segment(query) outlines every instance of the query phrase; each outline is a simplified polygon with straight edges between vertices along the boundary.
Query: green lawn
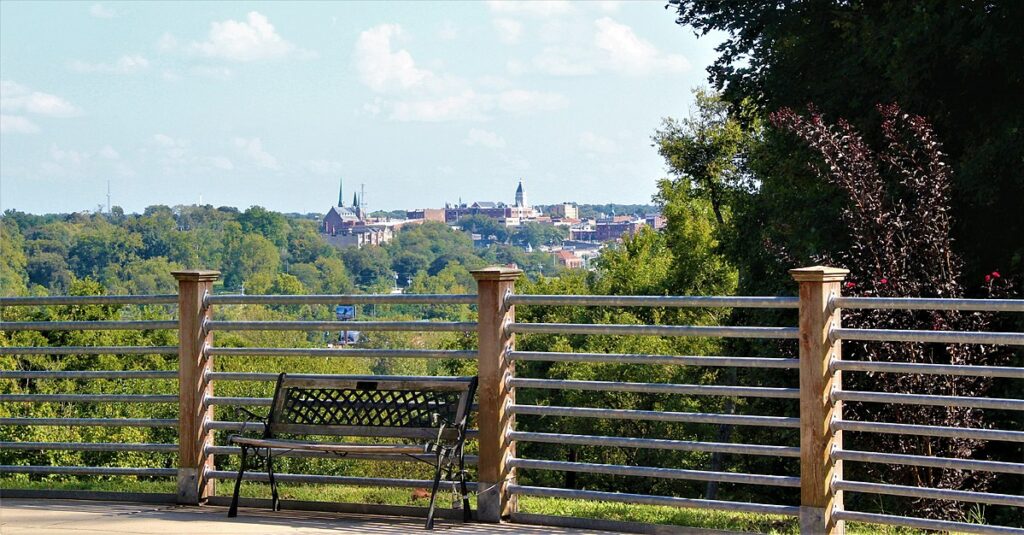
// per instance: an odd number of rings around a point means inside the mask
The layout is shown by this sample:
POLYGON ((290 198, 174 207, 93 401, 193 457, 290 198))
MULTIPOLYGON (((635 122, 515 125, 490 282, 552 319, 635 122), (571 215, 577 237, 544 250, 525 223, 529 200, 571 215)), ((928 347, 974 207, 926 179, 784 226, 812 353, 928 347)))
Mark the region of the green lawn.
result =
MULTIPOLYGON (((799 533, 796 519, 781 516, 666 507, 605 502, 529 497, 521 497, 519 501, 520 512, 661 524, 783 535, 799 533)), ((296 500, 427 506, 427 499, 413 497, 412 489, 390 489, 351 487, 332 485, 281 485, 281 499, 296 500)), ((132 492, 175 493, 175 483, 170 481, 138 481, 131 478, 116 480, 103 479, 84 481, 69 480, 31 481, 24 475, 0 476, 0 489, 51 489, 132 492)), ((847 533, 861 535, 915 535, 925 533, 919 530, 860 524, 849 524, 847 533)), ((244 483, 241 494, 247 497, 270 498, 268 485, 259 483, 244 483)), ((218 484, 217 495, 230 496, 233 486, 225 481, 218 484)), ((453 494, 447 493, 439 498, 442 506, 450 503, 453 494)))

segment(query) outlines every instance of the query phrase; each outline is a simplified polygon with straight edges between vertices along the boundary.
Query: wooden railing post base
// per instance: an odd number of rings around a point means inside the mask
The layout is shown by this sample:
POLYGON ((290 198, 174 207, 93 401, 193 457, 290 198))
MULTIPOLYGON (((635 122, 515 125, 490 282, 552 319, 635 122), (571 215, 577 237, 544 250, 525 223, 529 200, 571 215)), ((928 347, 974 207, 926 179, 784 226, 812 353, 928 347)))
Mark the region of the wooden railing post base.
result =
POLYGON ((841 284, 848 272, 844 269, 820 266, 789 270, 799 285, 799 348, 801 484, 800 529, 802 534, 825 535, 844 535, 845 529, 844 522, 835 519, 833 513, 843 508, 843 492, 833 490, 831 483, 842 476, 842 461, 833 459, 832 450, 842 447, 842 431, 833 431, 831 423, 842 416, 842 402, 832 400, 832 391, 841 387, 841 373, 831 369, 831 362, 841 359, 841 346, 829 336, 832 329, 840 327, 840 314, 831 301, 840 294, 841 284))
POLYGON ((213 395, 212 386, 207 374, 213 370, 213 358, 205 350, 213 340, 204 323, 211 317, 211 310, 205 304, 205 297, 212 292, 212 285, 219 277, 219 271, 199 270, 171 272, 179 284, 179 350, 178 357, 179 403, 179 457, 177 487, 177 502, 181 504, 198 505, 214 494, 214 481, 206 476, 206 472, 214 470, 213 457, 206 454, 206 448, 213 445, 213 432, 207 429, 207 423, 213 419, 213 407, 206 403, 206 398, 213 395))
POLYGON ((509 435, 514 426, 513 414, 506 408, 515 402, 514 390, 510 382, 514 374, 513 363, 507 353, 513 349, 514 336, 506 330, 506 325, 515 321, 514 307, 506 303, 506 296, 513 292, 515 282, 522 274, 521 270, 495 267, 471 272, 478 283, 478 393, 479 407, 477 420, 479 449, 478 474, 478 520, 485 522, 499 522, 516 511, 516 498, 508 493, 508 486, 514 480, 514 470, 509 464, 509 459, 515 455, 514 444, 509 435))

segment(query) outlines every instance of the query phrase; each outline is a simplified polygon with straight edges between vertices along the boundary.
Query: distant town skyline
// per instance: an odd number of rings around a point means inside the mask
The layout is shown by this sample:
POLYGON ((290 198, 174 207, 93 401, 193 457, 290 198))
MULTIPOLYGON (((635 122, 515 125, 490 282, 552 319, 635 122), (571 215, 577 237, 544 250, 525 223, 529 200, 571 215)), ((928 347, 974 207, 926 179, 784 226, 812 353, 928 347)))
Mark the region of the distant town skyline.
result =
POLYGON ((352 193, 365 183, 368 211, 429 208, 460 201, 505 201, 521 178, 529 189, 530 203, 647 204, 665 170, 649 138, 664 116, 686 116, 693 88, 703 84, 718 36, 697 37, 677 24, 661 2, 550 2, 311 4, 207 2, 192 4, 108 2, 2 3, 0 11, 0 208, 40 213, 91 210, 106 204, 109 180, 112 204, 134 213, 154 204, 258 205, 281 212, 320 213, 336 199, 339 178, 352 193))

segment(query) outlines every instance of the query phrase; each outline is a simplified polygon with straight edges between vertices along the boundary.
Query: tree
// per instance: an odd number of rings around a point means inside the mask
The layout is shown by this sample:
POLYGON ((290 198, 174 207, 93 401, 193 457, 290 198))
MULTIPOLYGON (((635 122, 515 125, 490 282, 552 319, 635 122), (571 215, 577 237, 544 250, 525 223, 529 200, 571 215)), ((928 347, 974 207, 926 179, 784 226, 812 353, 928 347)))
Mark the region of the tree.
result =
POLYGON ((507 228, 496 219, 482 215, 467 215, 458 220, 456 225, 463 230, 472 233, 480 234, 485 239, 493 235, 498 242, 504 242, 508 239, 509 235, 507 228))
POLYGON ((736 194, 752 192, 752 182, 741 160, 746 153, 747 146, 755 139, 760 129, 756 117, 751 117, 749 105, 744 103, 742 110, 750 123, 745 127, 730 114, 729 103, 723 100, 716 94, 704 89, 694 90, 695 103, 688 118, 680 120, 665 118, 660 129, 655 134, 653 138, 659 153, 665 160, 672 175, 690 182, 693 196, 709 199, 719 226, 725 226, 724 207, 733 204, 736 194))
POLYGON ((0 222, 0 295, 17 295, 24 291, 26 286, 26 272, 27 261, 24 251, 24 239, 19 228, 15 223, 5 216, 0 222))
MULTIPOLYGON (((965 260, 965 275, 974 280, 998 266, 1019 275, 1024 269, 1024 218, 1020 217, 1020 199, 1024 197, 1024 150, 1020 134, 1024 126, 1024 58, 1023 3, 1015 1, 973 2, 883 2, 828 0, 796 2, 724 2, 713 0, 670 0, 679 24, 691 27, 698 33, 724 32, 726 39, 717 49, 720 55, 708 70, 711 83, 736 110, 744 100, 754 104, 762 116, 781 107, 801 107, 812 101, 827 115, 845 117, 859 131, 877 132, 878 119, 869 109, 877 102, 900 102, 903 108, 932 119, 937 135, 945 141, 946 162, 953 170, 950 205, 955 222, 952 233, 965 260)), ((800 207, 825 212, 823 219, 806 214, 798 221, 789 220, 793 211, 779 210, 761 217, 763 226, 792 226, 812 232, 812 223, 838 219, 840 207, 830 198, 834 188, 811 187, 801 192, 800 207)), ((803 187, 808 177, 789 173, 803 166, 804 154, 792 151, 792 141, 773 143, 769 173, 757 173, 762 185, 779 192, 803 187)), ((809 249, 796 232, 794 241, 778 244, 790 249, 809 249)))
MULTIPOLYGON (((907 114, 895 104, 877 106, 882 118, 883 147, 875 152, 851 124, 841 119, 831 126, 813 107, 806 118, 785 107, 771 117, 774 123, 801 138, 818 157, 814 167, 818 176, 839 188, 847 196, 842 216, 853 245, 850 249, 823 261, 851 269, 847 292, 858 296, 963 298, 962 260, 952 249, 953 222, 950 211, 951 172, 931 124, 922 117, 907 114)), ((846 343, 843 348, 856 360, 888 361, 990 366, 1007 360, 991 346, 971 344, 943 345, 912 343, 846 343)), ((918 330, 990 331, 990 314, 939 311, 852 310, 844 313, 843 323, 855 328, 918 330)), ((858 374, 847 380, 851 389, 938 395, 983 396, 991 388, 992 379, 941 375, 904 375, 880 374, 867 378, 858 374)), ((959 407, 888 405, 881 409, 870 404, 848 403, 845 411, 855 419, 940 426, 983 427, 983 411, 959 407)), ((967 458, 981 447, 980 441, 884 434, 871 437, 871 446, 883 452, 967 458)), ((925 487, 984 490, 991 481, 990 474, 973 474, 956 470, 929 470, 914 465, 885 466, 885 481, 925 487)), ((968 511, 965 504, 916 500, 913 509, 936 517, 965 519, 968 511)), ((849 448, 862 449, 866 447, 854 436, 849 448)))

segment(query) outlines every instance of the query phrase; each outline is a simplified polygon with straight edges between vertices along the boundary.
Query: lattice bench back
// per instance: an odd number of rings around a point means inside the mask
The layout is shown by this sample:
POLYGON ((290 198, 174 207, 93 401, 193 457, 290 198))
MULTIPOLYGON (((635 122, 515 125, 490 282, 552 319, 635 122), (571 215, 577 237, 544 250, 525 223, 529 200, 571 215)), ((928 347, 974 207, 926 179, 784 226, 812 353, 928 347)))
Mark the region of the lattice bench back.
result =
POLYGON ((266 437, 282 434, 309 435, 343 435, 369 437, 394 437, 424 439, 437 439, 438 420, 449 424, 441 438, 454 441, 458 435, 458 428, 470 409, 477 382, 477 377, 333 376, 280 374, 269 417, 266 437))

